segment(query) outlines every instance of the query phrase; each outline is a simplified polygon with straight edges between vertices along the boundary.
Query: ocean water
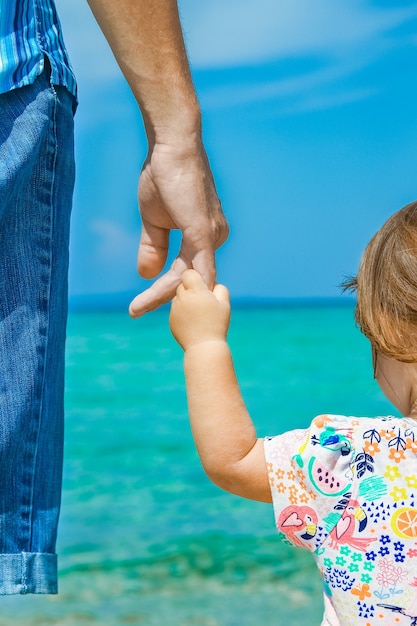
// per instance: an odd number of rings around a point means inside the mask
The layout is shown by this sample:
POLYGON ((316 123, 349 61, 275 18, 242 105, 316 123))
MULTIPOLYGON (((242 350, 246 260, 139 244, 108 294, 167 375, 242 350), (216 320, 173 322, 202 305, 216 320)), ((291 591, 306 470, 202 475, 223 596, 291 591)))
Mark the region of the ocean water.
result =
MULTIPOLYGON (((169 334, 166 309, 133 322, 125 313, 74 312, 70 315, 67 346, 66 441, 63 499, 59 537, 60 593, 56 596, 3 597, 0 601, 0 625, 61 626, 239 626, 320 624, 322 607, 320 579, 310 555, 280 543, 275 533, 272 506, 239 499, 220 490, 209 482, 201 469, 188 426, 182 368, 182 353, 169 334)), ((316 414, 327 412, 373 416, 393 412, 373 381, 368 344, 354 326, 352 305, 337 306, 324 303, 235 308, 229 338, 242 391, 260 436, 277 434, 287 429, 306 427, 316 414)))

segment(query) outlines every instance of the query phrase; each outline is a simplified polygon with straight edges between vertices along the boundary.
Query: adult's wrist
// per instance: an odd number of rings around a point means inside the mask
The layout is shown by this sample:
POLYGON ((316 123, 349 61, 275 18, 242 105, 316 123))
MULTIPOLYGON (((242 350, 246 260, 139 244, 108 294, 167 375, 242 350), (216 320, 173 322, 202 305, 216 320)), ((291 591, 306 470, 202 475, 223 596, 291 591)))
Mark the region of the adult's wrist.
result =
POLYGON ((173 106, 169 111, 165 111, 158 115, 158 111, 154 111, 152 115, 147 115, 145 110, 143 114, 146 132, 150 148, 157 144, 177 148, 183 146, 195 147, 197 145, 202 144, 202 128, 201 111, 198 103, 195 104, 182 107, 179 105, 173 106))

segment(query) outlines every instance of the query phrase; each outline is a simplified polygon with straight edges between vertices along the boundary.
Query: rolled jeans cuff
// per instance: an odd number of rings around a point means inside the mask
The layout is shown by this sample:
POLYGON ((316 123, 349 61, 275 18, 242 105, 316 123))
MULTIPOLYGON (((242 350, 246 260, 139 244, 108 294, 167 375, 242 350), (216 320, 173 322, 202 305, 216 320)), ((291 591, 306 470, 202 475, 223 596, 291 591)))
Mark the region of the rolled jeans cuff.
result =
POLYGON ((4 554, 0 555, 0 595, 25 594, 54 594, 58 593, 57 582, 57 555, 53 554, 37 553, 27 553, 24 552, 16 554, 4 554))

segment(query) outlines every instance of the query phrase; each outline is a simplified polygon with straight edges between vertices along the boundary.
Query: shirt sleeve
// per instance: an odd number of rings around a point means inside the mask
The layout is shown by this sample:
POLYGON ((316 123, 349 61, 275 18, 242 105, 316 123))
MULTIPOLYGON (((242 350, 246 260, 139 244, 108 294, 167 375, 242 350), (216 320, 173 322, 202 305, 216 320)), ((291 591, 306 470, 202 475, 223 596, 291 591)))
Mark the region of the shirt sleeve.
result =
POLYGON ((353 476, 351 466, 353 454, 353 429, 349 417, 322 415, 314 419, 309 429, 289 431, 279 436, 266 438, 264 445, 272 496, 277 531, 292 544, 314 551, 318 550, 340 518, 350 499, 353 476))

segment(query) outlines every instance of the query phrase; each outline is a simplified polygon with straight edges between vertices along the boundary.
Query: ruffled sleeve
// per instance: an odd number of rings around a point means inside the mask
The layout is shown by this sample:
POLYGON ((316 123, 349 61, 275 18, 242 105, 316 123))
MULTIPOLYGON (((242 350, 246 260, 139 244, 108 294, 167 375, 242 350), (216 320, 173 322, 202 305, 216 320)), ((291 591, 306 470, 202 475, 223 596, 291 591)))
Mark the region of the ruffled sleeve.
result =
POLYGON ((276 437, 267 437, 264 444, 271 489, 277 531, 292 544, 314 551, 320 547, 339 520, 350 499, 353 476, 351 466, 353 455, 353 430, 349 417, 322 415, 314 419, 309 429, 289 431, 276 437))

